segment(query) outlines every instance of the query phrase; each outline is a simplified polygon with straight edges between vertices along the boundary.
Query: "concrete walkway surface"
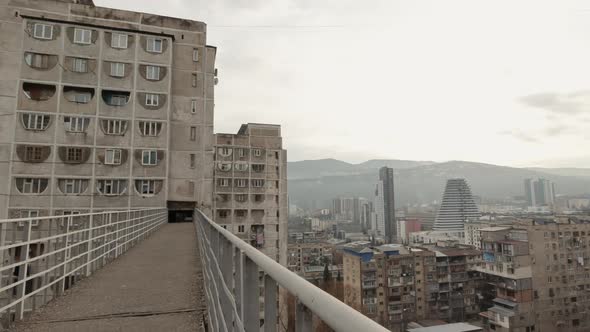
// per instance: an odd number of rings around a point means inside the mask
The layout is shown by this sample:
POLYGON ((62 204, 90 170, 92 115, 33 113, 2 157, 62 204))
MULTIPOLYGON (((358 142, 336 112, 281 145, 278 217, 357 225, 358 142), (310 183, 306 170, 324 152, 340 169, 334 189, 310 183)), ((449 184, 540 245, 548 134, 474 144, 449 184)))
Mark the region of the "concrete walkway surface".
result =
POLYGON ((59 332, 80 331, 87 332, 106 331, 202 331, 202 320, 205 309, 203 296, 201 267, 199 258, 194 225, 190 223, 165 224, 148 238, 88 278, 77 283, 62 296, 36 311, 30 318, 18 323, 10 331, 20 332, 24 331, 59 332))

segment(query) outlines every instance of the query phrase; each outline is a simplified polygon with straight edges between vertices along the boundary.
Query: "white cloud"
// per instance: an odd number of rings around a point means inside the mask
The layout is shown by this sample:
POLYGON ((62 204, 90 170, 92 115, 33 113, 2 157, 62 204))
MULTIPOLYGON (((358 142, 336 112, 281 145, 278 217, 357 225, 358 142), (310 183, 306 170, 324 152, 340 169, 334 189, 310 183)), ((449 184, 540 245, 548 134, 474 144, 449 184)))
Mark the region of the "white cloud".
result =
MULTIPOLYGON (((98 5, 146 11, 204 21, 208 24, 208 43, 218 46, 218 66, 221 77, 216 92, 216 132, 235 132, 243 122, 268 122, 281 124, 291 160, 331 157, 352 161, 362 161, 369 158, 389 158, 431 160, 449 160, 460 159, 512 165, 541 160, 565 158, 585 153, 588 138, 578 129, 561 128, 576 125, 568 120, 551 121, 545 113, 521 102, 523 97, 550 91, 575 92, 590 86, 590 24, 588 7, 583 1, 541 0, 510 1, 506 0, 377 0, 368 2, 348 0, 235 0, 199 1, 179 0, 163 2, 95 0, 98 5), (522 139, 523 132, 539 144, 522 139)), ((570 165, 584 167, 590 164, 570 165)))

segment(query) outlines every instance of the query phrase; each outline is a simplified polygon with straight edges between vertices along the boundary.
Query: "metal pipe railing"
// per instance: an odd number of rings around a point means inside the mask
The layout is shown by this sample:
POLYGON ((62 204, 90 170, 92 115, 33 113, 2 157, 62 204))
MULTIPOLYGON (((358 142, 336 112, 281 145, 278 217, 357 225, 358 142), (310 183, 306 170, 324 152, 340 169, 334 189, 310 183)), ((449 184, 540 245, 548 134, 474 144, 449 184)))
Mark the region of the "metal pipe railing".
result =
POLYGON ((167 221, 167 209, 154 208, 150 209, 115 211, 81 214, 0 220, 0 280, 0 326, 8 327, 13 321, 23 319, 25 312, 32 311, 58 296, 80 279, 86 277, 116 258, 142 240, 167 221))
MULTIPOLYGON (((342 302, 289 270, 214 222, 198 210, 195 210, 195 223, 204 271, 203 275, 211 331, 260 331, 261 325, 266 332, 277 331, 281 313, 277 309, 278 285, 295 296, 298 302, 295 315, 296 331, 312 331, 312 313, 336 331, 348 332, 369 331, 388 331, 387 329, 342 302), (260 295, 260 272, 265 273, 262 280, 264 293, 263 302, 260 295), (260 303, 264 302, 264 314, 260 313, 260 303)), ((282 322, 280 331, 285 329, 284 322, 282 322)))

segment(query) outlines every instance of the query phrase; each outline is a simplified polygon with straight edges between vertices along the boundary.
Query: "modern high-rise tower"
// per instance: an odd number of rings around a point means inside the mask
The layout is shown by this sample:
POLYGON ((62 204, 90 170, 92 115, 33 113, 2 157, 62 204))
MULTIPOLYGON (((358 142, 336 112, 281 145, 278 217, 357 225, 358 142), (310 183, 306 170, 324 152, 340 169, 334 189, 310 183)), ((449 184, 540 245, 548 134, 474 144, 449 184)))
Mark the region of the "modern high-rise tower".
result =
POLYGON ((469 220, 479 219, 480 215, 479 211, 472 196, 470 188, 465 179, 457 178, 459 179, 448 179, 443 196, 441 205, 435 220, 434 230, 439 231, 464 232, 464 223, 469 220))
POLYGON ((379 171, 379 182, 377 185, 375 207, 376 224, 377 228, 383 232, 386 242, 391 243, 395 242, 397 240, 395 220, 394 188, 393 177, 393 169, 388 167, 382 167, 379 171), (380 228, 379 225, 383 225, 380 228))
POLYGON ((528 206, 544 206, 553 205, 555 201, 555 190, 554 183, 548 180, 540 178, 536 180, 530 179, 524 179, 524 187, 525 197, 527 201, 528 206))

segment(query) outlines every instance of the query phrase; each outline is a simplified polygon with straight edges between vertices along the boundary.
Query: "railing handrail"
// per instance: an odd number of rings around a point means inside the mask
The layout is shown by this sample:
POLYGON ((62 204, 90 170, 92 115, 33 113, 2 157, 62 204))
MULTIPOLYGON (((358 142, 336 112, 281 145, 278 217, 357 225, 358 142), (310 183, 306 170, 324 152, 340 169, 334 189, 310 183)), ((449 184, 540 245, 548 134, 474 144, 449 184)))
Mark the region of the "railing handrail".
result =
POLYGON ((380 331, 385 332, 389 330, 339 300, 333 296, 317 287, 298 275, 267 256, 238 237, 211 220, 199 210, 194 210, 211 226, 222 235, 251 260, 282 287, 295 296, 296 298, 334 330, 355 332, 360 331, 380 331))
POLYGON ((42 216, 34 217, 16 218, 0 219, 0 224, 5 223, 11 223, 23 221, 36 220, 40 220, 55 219, 61 217, 65 218, 70 217, 75 217, 75 218, 87 216, 106 214, 120 213, 135 212, 143 211, 160 210, 165 209, 165 207, 157 207, 155 208, 140 208, 129 210, 108 210, 104 211, 79 214, 63 215, 42 216))

